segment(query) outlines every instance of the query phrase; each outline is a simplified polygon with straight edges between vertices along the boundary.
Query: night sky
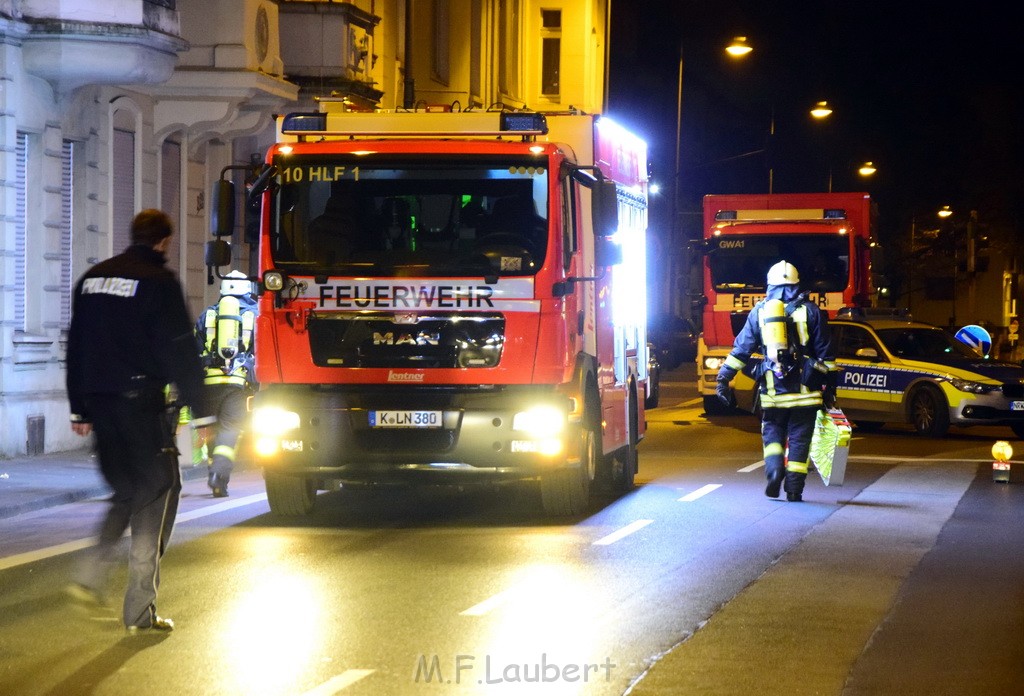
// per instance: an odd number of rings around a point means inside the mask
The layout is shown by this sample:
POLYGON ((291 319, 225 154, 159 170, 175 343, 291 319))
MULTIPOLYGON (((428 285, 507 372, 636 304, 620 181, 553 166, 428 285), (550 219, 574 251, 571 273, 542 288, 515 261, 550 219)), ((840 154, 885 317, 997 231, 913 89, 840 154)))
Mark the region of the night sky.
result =
POLYGON ((944 204, 958 211, 979 210, 979 220, 1018 239, 1024 236, 1024 102, 1014 21, 990 10, 988 3, 943 3, 893 2, 707 2, 703 0, 632 2, 613 0, 608 115, 641 134, 649 142, 654 180, 664 185, 662 199, 652 201, 651 226, 654 233, 667 226, 675 160, 679 47, 683 55, 682 135, 680 191, 684 233, 699 236, 698 210, 704 193, 767 193, 771 168, 774 192, 826 191, 831 177, 833 191, 868 190, 879 204, 880 235, 884 245, 908 235, 912 217, 929 217, 944 204), (725 56, 724 46, 738 34, 746 37, 755 50, 740 63, 725 56), (827 100, 835 113, 825 122, 813 122, 807 111, 819 100, 827 100), (855 169, 868 159, 879 168, 872 180, 861 179, 855 169), (775 137, 767 137, 774 119, 775 137))

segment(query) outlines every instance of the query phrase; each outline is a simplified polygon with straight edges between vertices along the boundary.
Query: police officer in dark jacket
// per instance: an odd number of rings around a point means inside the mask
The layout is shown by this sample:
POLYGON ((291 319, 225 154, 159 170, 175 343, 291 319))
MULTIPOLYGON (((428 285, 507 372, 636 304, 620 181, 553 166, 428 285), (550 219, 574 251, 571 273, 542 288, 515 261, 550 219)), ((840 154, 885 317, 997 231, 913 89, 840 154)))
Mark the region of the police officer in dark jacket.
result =
POLYGON ((192 427, 205 427, 212 419, 201 410, 202 371, 181 286, 173 272, 165 267, 165 255, 174 229, 170 218, 158 209, 140 211, 131 224, 131 245, 121 254, 93 266, 75 285, 67 352, 67 386, 73 431, 83 437, 95 431, 95 446, 102 474, 113 491, 108 511, 99 531, 99 542, 75 574, 67 592, 78 601, 96 605, 104 604, 106 585, 119 541, 127 527, 131 528, 128 584, 123 606, 123 621, 130 632, 174 629, 173 621, 157 615, 155 606, 161 558, 169 540, 182 486, 174 435, 178 406, 189 405, 197 416, 192 427), (176 392, 181 404, 170 403, 168 395, 176 392))
POLYGON ((759 353, 765 357, 756 364, 753 376, 758 384, 762 421, 763 454, 767 479, 765 495, 777 499, 783 486, 790 502, 801 502, 808 469, 810 446, 818 412, 824 405, 831 407, 835 401, 835 358, 826 314, 798 290, 799 277, 797 269, 787 261, 780 261, 768 270, 766 297, 753 307, 735 340, 733 348, 717 375, 717 395, 728 404, 734 403, 730 382, 739 371, 746 368, 752 354, 759 353))

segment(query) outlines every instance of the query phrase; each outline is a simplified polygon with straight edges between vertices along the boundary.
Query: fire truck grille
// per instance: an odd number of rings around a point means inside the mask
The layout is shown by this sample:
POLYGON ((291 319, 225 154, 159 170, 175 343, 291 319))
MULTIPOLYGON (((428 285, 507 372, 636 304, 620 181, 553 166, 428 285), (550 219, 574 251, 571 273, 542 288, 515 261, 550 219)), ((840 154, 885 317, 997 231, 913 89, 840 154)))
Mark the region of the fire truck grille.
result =
POLYGON ((505 340, 505 320, 501 314, 442 314, 420 315, 409 313, 370 313, 364 314, 339 313, 335 314, 316 314, 309 320, 308 331, 314 365, 322 367, 437 368, 484 368, 496 366, 500 360, 505 340))
POLYGON ((370 430, 360 431, 358 438, 358 446, 365 451, 375 453, 392 453, 399 454, 406 453, 411 456, 420 457, 425 454, 442 453, 450 450, 454 444, 455 434, 452 430, 388 429, 379 431, 370 430))

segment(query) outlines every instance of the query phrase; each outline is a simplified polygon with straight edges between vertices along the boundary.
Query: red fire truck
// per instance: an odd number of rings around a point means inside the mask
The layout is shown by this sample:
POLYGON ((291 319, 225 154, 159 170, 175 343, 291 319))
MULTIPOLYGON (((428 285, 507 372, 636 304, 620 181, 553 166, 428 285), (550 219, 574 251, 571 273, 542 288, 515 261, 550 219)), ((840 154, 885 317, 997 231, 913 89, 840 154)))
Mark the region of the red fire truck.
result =
MULTIPOLYGON (((279 142, 272 146, 250 194, 261 200, 257 279, 259 310, 255 335, 256 374, 260 387, 252 403, 252 433, 272 512, 284 515, 307 514, 319 491, 350 484, 439 483, 538 480, 544 510, 550 514, 577 514, 585 510, 594 483, 622 491, 633 487, 638 443, 645 434, 644 396, 647 378, 645 240, 647 215, 646 144, 608 119, 587 114, 482 111, 370 113, 342 111, 326 100, 318 113, 293 113, 278 119, 279 142)), ((225 237, 233 233, 233 185, 223 177, 215 189, 216 217, 206 259, 218 276, 231 257, 225 237)))
MULTIPOLYGON (((704 201, 702 337, 698 343, 697 380, 706 413, 718 416, 728 409, 715 395, 717 374, 752 306, 765 295, 767 268, 783 259, 798 268, 802 289, 832 317, 843 306, 872 306, 876 299, 871 266, 876 210, 867 193, 830 193, 706 195, 704 201)), ((752 387, 748 379, 746 384, 736 384, 737 394, 752 387)))

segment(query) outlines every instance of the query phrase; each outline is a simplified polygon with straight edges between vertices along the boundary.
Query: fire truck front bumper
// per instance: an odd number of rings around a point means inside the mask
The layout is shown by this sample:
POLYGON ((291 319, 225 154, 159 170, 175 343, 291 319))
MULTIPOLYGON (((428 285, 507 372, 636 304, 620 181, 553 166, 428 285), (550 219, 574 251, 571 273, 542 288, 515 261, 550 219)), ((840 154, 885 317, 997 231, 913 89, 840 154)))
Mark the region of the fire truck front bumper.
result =
POLYGON ((446 390, 374 389, 305 390, 290 388, 260 393, 253 411, 252 433, 257 462, 264 470, 342 482, 398 483, 403 482, 451 482, 532 478, 555 468, 578 465, 583 438, 574 400, 549 388, 501 388, 466 391, 446 390))

